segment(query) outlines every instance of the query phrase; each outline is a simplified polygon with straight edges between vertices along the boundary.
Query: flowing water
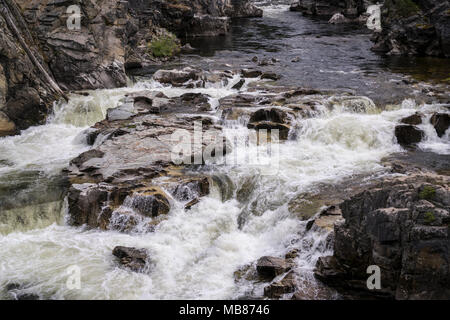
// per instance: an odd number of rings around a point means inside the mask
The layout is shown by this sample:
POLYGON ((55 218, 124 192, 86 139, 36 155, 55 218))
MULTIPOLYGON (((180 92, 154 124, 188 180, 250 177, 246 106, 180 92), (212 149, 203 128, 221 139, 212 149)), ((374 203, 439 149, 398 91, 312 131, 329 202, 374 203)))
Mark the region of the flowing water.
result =
MULTIPOLYGON (((159 224, 154 232, 128 234, 70 227, 65 222, 66 212, 65 193, 68 183, 61 172, 75 156, 89 149, 82 131, 105 117, 106 109, 116 107, 125 93, 147 89, 162 91, 170 97, 193 91, 207 93, 212 97, 212 105, 217 107, 220 98, 237 92, 230 87, 240 79, 236 77, 226 86, 210 85, 203 89, 185 89, 166 87, 145 77, 126 88, 94 91, 88 96, 72 94, 69 103, 55 104, 55 112, 46 125, 30 128, 17 136, 0 139, 0 298, 12 298, 4 288, 9 284, 21 284, 21 293, 37 294, 45 299, 225 299, 262 296, 264 284, 244 277, 236 279, 235 272, 248 266, 264 255, 282 256, 293 248, 301 249, 296 261, 296 271, 303 291, 312 291, 309 298, 320 298, 320 285, 313 278, 312 271, 318 257, 332 253, 327 231, 316 229, 306 232, 306 223, 288 209, 288 203, 303 194, 319 189, 323 185, 340 186, 344 181, 359 176, 365 181, 388 174, 379 161, 390 154, 405 151, 395 142, 394 129, 399 120, 420 110, 429 117, 434 111, 448 112, 448 104, 419 104, 408 98, 408 89, 389 90, 387 96, 402 95, 403 102, 387 109, 368 98, 358 99, 356 108, 336 102, 331 110, 325 107, 325 100, 313 118, 296 120, 290 140, 279 145, 279 157, 265 168, 243 164, 232 166, 208 166, 202 169, 217 178, 212 192, 188 212, 175 200, 168 219, 159 224), (118 267, 110 252, 118 245, 149 249, 152 264, 147 273, 135 273, 118 267), (75 265, 80 269, 81 289, 71 289, 67 286, 68 270, 75 265)), ((368 34, 345 27, 335 30, 321 21, 316 21, 288 12, 285 3, 265 6, 266 18, 236 22, 231 36, 216 42, 211 41, 194 43, 202 48, 201 56, 184 57, 178 64, 213 68, 250 64, 249 59, 254 55, 276 56, 285 62, 294 56, 301 55, 302 61, 295 68, 283 65, 273 67, 284 72, 286 85, 305 85, 321 88, 349 89, 368 96, 386 95, 385 79, 403 79, 402 70, 386 67, 390 62, 369 52, 368 34)), ((449 131, 440 139, 428 121, 424 121, 425 140, 418 147, 425 151, 450 156, 449 131)), ((248 137, 249 129, 235 122, 224 122, 224 131, 227 136, 248 137)), ((257 152, 257 146, 236 148, 226 157, 235 159, 257 152)), ((220 112, 214 110, 210 115, 219 118, 220 112)))

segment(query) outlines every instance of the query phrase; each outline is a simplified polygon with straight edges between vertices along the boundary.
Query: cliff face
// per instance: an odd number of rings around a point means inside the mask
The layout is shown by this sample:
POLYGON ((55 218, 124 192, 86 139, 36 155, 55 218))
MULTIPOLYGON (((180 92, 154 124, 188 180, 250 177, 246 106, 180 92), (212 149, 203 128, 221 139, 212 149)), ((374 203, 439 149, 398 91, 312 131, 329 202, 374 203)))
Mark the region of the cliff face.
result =
POLYGON ((374 50, 377 51, 394 55, 426 55, 433 56, 450 57, 450 2, 439 0, 385 0, 382 10, 381 20, 383 31, 374 38, 375 43, 374 50))
MULTIPOLYGON (((15 134, 18 130, 25 129, 31 125, 45 121, 47 115, 51 104, 59 96, 52 89, 43 76, 35 67, 20 43, 9 28, 5 16, 0 14, 0 28, 2 31, 0 34, 0 136, 15 134)), ((39 53, 33 49, 34 54, 39 58, 39 53)))
MULTIPOLYGON (((26 44, 59 86, 64 90, 77 90, 120 87, 126 85, 126 67, 138 67, 145 63, 160 63, 161 57, 154 56, 148 49, 149 43, 155 39, 171 37, 170 31, 180 36, 193 35, 219 35, 228 32, 229 17, 248 17, 261 16, 262 12, 247 1, 227 0, 132 0, 126 1, 104 0, 4 0, 0 2, 1 8, 7 9, 26 44), (67 22, 71 15, 67 8, 76 4, 81 10, 81 28, 72 30, 68 29, 67 22)), ((4 19, 0 16, 0 22, 3 32, 0 37, 0 136, 16 133, 20 129, 44 122, 54 100, 58 97, 42 77, 25 53, 23 47, 6 24, 4 19)))

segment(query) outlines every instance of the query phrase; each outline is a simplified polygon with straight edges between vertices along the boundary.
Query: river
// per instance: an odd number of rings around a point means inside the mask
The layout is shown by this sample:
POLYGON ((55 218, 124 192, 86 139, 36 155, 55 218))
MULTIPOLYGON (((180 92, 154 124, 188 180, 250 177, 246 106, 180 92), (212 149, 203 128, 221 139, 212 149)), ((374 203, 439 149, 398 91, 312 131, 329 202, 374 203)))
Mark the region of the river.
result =
MULTIPOLYGON (((296 271, 309 298, 335 298, 340 297, 330 290, 323 290, 312 274, 317 257, 333 253, 325 230, 306 232, 306 223, 289 211, 288 202, 302 194, 320 189, 322 185, 339 186, 353 177, 362 176, 368 179, 389 174, 380 162, 385 156, 404 151, 395 141, 394 129, 399 120, 420 110, 429 116, 434 111, 448 112, 448 106, 435 103, 422 104, 417 95, 417 89, 407 83, 414 79, 442 87, 442 81, 450 72, 450 63, 441 59, 410 58, 398 59, 382 57, 370 51, 370 33, 362 27, 344 26, 331 26, 325 21, 304 17, 288 10, 288 6, 284 1, 258 2, 265 10, 265 18, 234 21, 231 35, 216 39, 187 39, 198 51, 174 62, 169 67, 193 66, 215 70, 232 69, 255 65, 251 60, 254 56, 278 59, 274 64, 262 68, 282 74, 280 85, 351 91, 361 96, 358 110, 343 107, 319 109, 315 117, 300 120, 293 130, 296 138, 281 144, 276 175, 266 175, 258 168, 242 165, 231 168, 214 167, 205 169, 230 182, 231 194, 225 198, 218 185, 189 212, 175 202, 168 219, 160 223, 155 232, 127 234, 71 227, 66 224, 67 207, 64 198, 68 183, 62 172, 70 160, 89 149, 82 132, 105 117, 107 109, 115 107, 126 93, 147 89, 162 91, 170 98, 188 92, 208 93, 214 101, 237 92, 232 87, 239 79, 222 86, 210 85, 203 89, 183 89, 164 86, 150 78, 150 69, 133 76, 134 81, 126 88, 92 91, 89 96, 72 93, 68 103, 55 103, 54 113, 45 125, 27 129, 17 136, 0 138, 0 298, 12 298, 4 288, 9 284, 21 284, 22 293, 36 294, 45 299, 215 299, 261 298, 264 284, 251 279, 237 278, 234 273, 265 255, 281 256, 295 248, 301 250, 296 260, 296 271), (152 262, 151 273, 135 273, 118 267, 110 251, 118 245, 149 249, 152 262), (81 273, 81 288, 72 290, 67 285, 68 269, 76 265, 81 273), (240 190, 246 193, 244 199, 238 195, 240 190)), ((449 134, 439 138, 426 120, 421 126, 427 135, 418 148, 424 151, 450 156, 449 134)), ((224 123, 224 133, 230 136, 238 130, 243 137, 250 132, 240 124, 224 123)), ((248 81, 244 89, 256 94, 248 81)), ((238 148, 229 157, 243 153, 238 148)), ((216 109, 209 115, 218 116, 216 109)))

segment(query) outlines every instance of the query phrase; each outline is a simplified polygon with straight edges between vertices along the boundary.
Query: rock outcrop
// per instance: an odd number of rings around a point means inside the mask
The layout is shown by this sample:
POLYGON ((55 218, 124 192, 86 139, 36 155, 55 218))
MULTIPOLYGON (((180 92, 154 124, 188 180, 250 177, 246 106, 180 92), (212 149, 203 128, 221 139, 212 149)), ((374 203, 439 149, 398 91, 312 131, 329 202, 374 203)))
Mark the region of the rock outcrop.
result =
MULTIPOLYGON (((108 110, 107 119, 98 123, 86 132, 87 140, 96 146, 72 160, 68 170, 71 187, 68 194, 70 223, 77 226, 85 225, 91 228, 112 229, 125 232, 134 231, 152 231, 155 224, 164 219, 171 208, 173 200, 178 200, 190 208, 202 197, 210 193, 210 185, 208 177, 198 173, 189 173, 189 166, 212 161, 226 154, 228 145, 222 134, 220 126, 215 125, 209 117, 195 114, 209 110, 208 95, 189 93, 170 99, 160 92, 148 91, 140 91, 125 96, 117 108, 108 110), (195 140, 198 134, 202 135, 200 141, 195 140)), ((168 75, 167 80, 174 81, 178 76, 176 71, 163 71, 154 76, 168 75)), ((196 73, 195 78, 200 80, 212 76, 208 73, 196 73)), ((216 74, 223 81, 227 81, 227 74, 216 74)), ((185 87, 191 83, 185 76, 185 87)))
POLYGON ((393 55, 426 55, 431 56, 450 57, 450 2, 438 0, 385 0, 382 8, 381 19, 382 31, 374 37, 375 45, 372 50, 393 55))
MULTIPOLYGON (((214 36, 226 33, 229 29, 229 17, 256 17, 262 15, 262 11, 248 1, 222 0, 196 1, 186 0, 175 1, 167 0, 153 0, 149 1, 133 0, 126 1, 106 0, 61 1, 21 0, 2 0, 0 7, 9 11, 21 36, 36 59, 63 90, 78 90, 121 87, 127 84, 126 68, 139 68, 146 64, 158 64, 170 58, 179 44, 171 32, 181 36, 214 36), (174 46, 169 54, 152 49, 152 44, 159 41, 160 46, 174 46), (76 11, 68 8, 78 8, 80 15, 80 24, 68 27, 70 23, 76 22, 76 11)), ((0 18, 1 33, 0 38, 0 136, 13 134, 32 125, 44 123, 48 114, 52 111, 52 103, 60 97, 52 88, 24 51, 23 47, 2 14, 0 18)))
POLYGON ((316 277, 325 283, 338 289, 341 293, 359 296, 372 296, 384 298, 407 299, 448 299, 450 295, 450 253, 449 248, 450 198, 449 177, 422 172, 404 177, 392 178, 380 183, 377 187, 369 189, 343 202, 340 206, 345 221, 337 222, 334 228, 334 256, 323 257, 318 260, 315 273, 316 277), (369 290, 366 283, 369 276, 366 269, 372 265, 378 266, 381 271, 381 289, 369 290))
POLYGON ((300 0, 293 3, 290 9, 292 11, 298 11, 306 15, 325 16, 323 17, 331 18, 335 14, 339 13, 348 18, 355 18, 364 13, 367 7, 368 1, 360 0, 300 0))

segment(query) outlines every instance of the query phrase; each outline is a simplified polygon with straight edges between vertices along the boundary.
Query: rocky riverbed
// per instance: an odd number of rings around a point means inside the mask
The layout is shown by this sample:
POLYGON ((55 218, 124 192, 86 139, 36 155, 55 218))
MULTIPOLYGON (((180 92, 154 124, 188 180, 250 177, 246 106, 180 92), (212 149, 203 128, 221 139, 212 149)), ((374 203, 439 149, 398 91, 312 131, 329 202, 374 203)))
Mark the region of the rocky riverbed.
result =
MULTIPOLYGON (((34 35, 48 40, 41 60, 64 90, 71 90, 67 98, 55 103, 50 114, 43 110, 38 121, 23 124, 4 111, 7 135, 47 119, 45 125, 27 128, 18 135, 0 138, 0 228, 1 298, 9 299, 145 299, 201 298, 234 299, 449 299, 448 245, 450 148, 449 137, 450 100, 448 86, 440 74, 419 68, 406 75, 370 51, 370 34, 361 29, 357 31, 298 15, 284 1, 245 3, 230 1, 195 2, 193 6, 168 1, 150 2, 150 8, 138 1, 128 1, 127 6, 93 6, 83 1, 83 10, 92 20, 84 21, 82 32, 74 38, 58 32, 60 18, 53 14, 64 9, 57 1, 47 4, 45 11, 34 2, 26 4, 25 18, 34 35), (185 30, 198 37, 207 24, 212 34, 228 33, 210 52, 204 42, 209 40, 186 37, 185 54, 178 60, 159 59, 139 49, 139 45, 168 30, 178 35, 185 30), (381 289, 369 290, 366 284, 368 267, 375 265, 381 269, 381 289), (83 283, 81 290, 72 290, 65 285, 67 270, 80 269, 83 283), (345 69, 362 67, 349 53, 352 38, 367 65, 365 72, 345 69), (328 54, 322 49, 331 43, 343 53, 338 54, 334 66, 328 65, 332 49, 328 54), (94 41, 88 52, 73 45, 88 45, 83 36, 108 39, 105 43, 94 41), (130 23, 141 24, 147 21, 153 27, 130 34, 130 23), (263 45, 243 43, 262 30, 263 45), (278 41, 265 34, 270 30, 284 33, 278 41), (300 32, 286 26, 286 21, 299 21, 300 32), (283 50, 293 39, 305 41, 290 47, 294 52, 283 50), (73 72, 55 72, 60 67, 80 68, 73 72), (296 53, 301 49, 321 56, 296 53), (255 20, 228 20, 244 16, 255 20)), ((45 80, 27 83, 22 91, 10 86, 14 68, 22 66, 8 63, 5 81, 16 94, 36 90, 36 101, 44 108, 56 95, 45 80)), ((339 1, 323 10, 332 15, 339 9, 350 18, 365 12, 359 1, 339 1)), ((4 33, 4 41, 21 51, 12 34, 4 33)), ((18 100, 7 95, 7 110, 18 100)), ((445 68, 447 60, 433 60, 445 68)), ((17 56, 15 63, 28 60, 17 56)))

